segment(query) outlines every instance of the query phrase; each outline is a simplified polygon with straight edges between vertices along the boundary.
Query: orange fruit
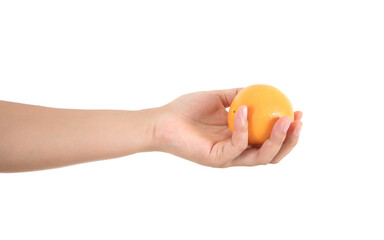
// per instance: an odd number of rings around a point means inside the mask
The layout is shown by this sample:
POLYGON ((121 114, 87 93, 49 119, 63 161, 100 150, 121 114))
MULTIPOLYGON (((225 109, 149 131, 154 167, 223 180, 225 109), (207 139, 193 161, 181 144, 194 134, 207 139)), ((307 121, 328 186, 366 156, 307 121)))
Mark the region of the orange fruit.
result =
POLYGON ((239 107, 243 105, 246 105, 248 109, 248 141, 250 145, 260 146, 263 142, 269 138, 273 127, 275 123, 280 117, 289 116, 293 122, 294 118, 294 114, 292 106, 288 98, 278 89, 268 85, 259 84, 255 85, 252 85, 241 90, 237 95, 231 104, 228 114, 228 125, 233 134, 234 128, 234 122, 236 113, 239 107))

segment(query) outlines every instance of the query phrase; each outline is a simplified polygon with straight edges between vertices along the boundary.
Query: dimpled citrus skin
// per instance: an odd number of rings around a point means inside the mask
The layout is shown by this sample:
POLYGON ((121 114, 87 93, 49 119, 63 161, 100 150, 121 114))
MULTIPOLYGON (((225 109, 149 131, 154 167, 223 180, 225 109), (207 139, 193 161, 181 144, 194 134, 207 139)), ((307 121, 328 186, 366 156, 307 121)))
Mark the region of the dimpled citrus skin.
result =
POLYGON ((239 107, 243 105, 246 105, 248 109, 248 141, 250 145, 260 146, 269 138, 273 127, 275 123, 280 117, 289 116, 293 122, 294 118, 294 114, 291 102, 289 100, 281 91, 274 87, 268 85, 259 84, 255 85, 252 85, 241 90, 237 95, 231 104, 228 114, 228 125, 233 134, 234 128, 234 122, 236 113, 239 107))

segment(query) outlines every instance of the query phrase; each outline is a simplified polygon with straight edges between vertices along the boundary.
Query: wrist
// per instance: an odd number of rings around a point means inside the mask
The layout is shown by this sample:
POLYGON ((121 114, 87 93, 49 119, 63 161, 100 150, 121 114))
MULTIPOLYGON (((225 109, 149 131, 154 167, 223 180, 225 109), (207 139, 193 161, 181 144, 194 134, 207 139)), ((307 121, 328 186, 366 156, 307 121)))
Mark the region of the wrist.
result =
POLYGON ((165 112, 165 111, 164 107, 156 107, 158 108, 153 108, 141 110, 138 111, 139 116, 140 114, 140 119, 142 119, 142 123, 144 127, 143 129, 143 133, 141 136, 142 141, 143 145, 142 149, 140 150, 141 152, 158 151, 162 151, 162 140, 158 133, 158 129, 162 119, 165 112))

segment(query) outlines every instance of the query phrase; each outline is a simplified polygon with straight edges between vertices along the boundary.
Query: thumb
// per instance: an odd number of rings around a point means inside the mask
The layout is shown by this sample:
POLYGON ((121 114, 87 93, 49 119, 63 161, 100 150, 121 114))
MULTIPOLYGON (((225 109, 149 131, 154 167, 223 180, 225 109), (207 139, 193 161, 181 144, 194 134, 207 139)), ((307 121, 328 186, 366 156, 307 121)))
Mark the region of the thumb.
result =
POLYGON ((225 162, 227 162, 231 161, 241 154, 248 146, 248 126, 247 115, 248 109, 247 111, 247 106, 243 105, 244 106, 240 106, 236 114, 234 124, 234 131, 232 135, 231 139, 227 140, 223 146, 223 157, 225 162))

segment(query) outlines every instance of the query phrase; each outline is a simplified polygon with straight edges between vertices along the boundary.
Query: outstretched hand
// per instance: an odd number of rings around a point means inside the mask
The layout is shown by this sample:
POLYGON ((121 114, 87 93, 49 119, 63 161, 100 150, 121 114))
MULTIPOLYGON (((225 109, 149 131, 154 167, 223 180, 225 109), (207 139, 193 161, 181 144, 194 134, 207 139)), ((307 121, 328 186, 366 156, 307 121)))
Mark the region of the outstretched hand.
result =
POLYGON ((182 96, 168 104, 161 107, 134 111, 118 110, 91 110, 61 109, 0 101, 0 172, 14 172, 46 169, 99 160, 119 157, 137 153, 157 150, 170 153, 203 165, 215 167, 246 166, 251 166, 278 162, 290 152, 297 142, 302 124, 301 120, 302 112, 296 112, 292 124, 289 117, 281 117, 274 126, 270 138, 259 148, 248 146, 248 134, 247 111, 246 106, 241 106, 236 114, 234 123, 235 129, 232 135, 227 123, 227 108, 241 89, 228 89, 230 90, 210 91, 193 93, 182 96))
POLYGON ((289 153, 297 143, 302 124, 301 120, 302 112, 298 111, 294 114, 294 120, 291 124, 289 117, 282 117, 274 125, 270 138, 259 148, 252 147, 248 146, 248 133, 247 110, 246 106, 241 106, 236 114, 235 121, 235 129, 233 135, 228 126, 227 119, 228 113, 226 109, 231 103, 241 88, 235 89, 199 92, 183 95, 160 109, 162 113, 156 124, 154 132, 158 150, 170 153, 203 165, 214 167, 247 166, 263 165, 271 163, 277 163, 289 153))

